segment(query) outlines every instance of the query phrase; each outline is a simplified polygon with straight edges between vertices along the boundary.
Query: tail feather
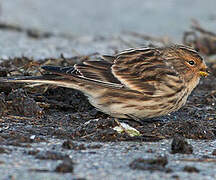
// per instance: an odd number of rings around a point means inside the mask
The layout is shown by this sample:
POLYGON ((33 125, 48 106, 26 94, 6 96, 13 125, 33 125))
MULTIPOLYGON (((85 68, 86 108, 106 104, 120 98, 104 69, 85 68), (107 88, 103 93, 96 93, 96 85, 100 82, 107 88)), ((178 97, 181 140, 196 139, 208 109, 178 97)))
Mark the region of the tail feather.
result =
POLYGON ((0 78, 0 83, 32 83, 43 84, 47 84, 59 86, 64 87, 76 89, 80 89, 80 87, 78 83, 78 81, 70 79, 66 79, 63 77, 58 75, 52 74, 46 74, 48 75, 38 76, 26 76, 14 77, 4 78, 0 78))
MULTIPOLYGON (((69 80, 78 82, 80 86, 85 86, 85 83, 88 87, 88 85, 92 85, 100 87, 108 87, 117 88, 119 88, 117 89, 125 87, 121 84, 117 83, 114 81, 105 81, 98 79, 91 78, 83 76, 78 70, 77 72, 76 66, 72 67, 64 67, 46 66, 41 67, 45 70, 61 76, 69 80)), ((76 89, 80 90, 80 87, 76 88, 76 89)), ((94 63, 93 61, 92 63, 94 63)), ((73 83, 72 81, 71 83, 73 83)))
POLYGON ((54 85, 64 87, 76 89, 81 91, 89 95, 95 92, 96 90, 103 89, 102 87, 108 87, 116 89, 122 89, 124 86, 121 84, 116 83, 112 82, 108 82, 90 78, 83 76, 73 67, 64 67, 46 66, 41 67, 46 71, 53 73, 51 74, 46 74, 39 76, 22 76, 16 77, 0 78, 0 83, 12 83, 10 82, 19 83, 28 83, 47 84, 54 85))
POLYGON ((0 78, 0 82, 20 82, 24 81, 22 82, 27 81, 25 82, 29 81, 42 80, 46 79, 48 80, 52 80, 56 79, 56 75, 55 75, 49 74, 51 75, 36 76, 24 76, 8 77, 4 77, 0 78))
POLYGON ((66 67, 52 66, 42 66, 41 68, 45 70, 45 71, 52 72, 56 74, 73 74, 75 72, 75 68, 73 67, 66 67))

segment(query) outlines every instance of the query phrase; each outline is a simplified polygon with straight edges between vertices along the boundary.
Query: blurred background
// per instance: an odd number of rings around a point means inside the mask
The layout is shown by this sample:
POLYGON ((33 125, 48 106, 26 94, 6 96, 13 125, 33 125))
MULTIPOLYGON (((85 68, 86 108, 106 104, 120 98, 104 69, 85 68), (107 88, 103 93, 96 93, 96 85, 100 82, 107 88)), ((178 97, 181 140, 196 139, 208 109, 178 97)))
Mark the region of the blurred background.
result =
MULTIPOLYGON (((92 38, 98 40, 105 39, 106 42, 110 41, 110 46, 116 46, 115 49, 120 49, 127 48, 127 46, 113 43, 116 37, 120 37, 124 40, 128 41, 128 32, 135 32, 160 37, 168 36, 173 42, 182 42, 182 38, 184 31, 189 30, 191 23, 191 19, 197 19, 202 26, 213 31, 216 27, 216 0, 210 0, 206 1, 200 0, 191 1, 185 0, 144 0, 108 0, 87 0, 83 1, 73 0, 9 0, 2 0, 0 3, 0 22, 12 26, 12 28, 20 28, 21 30, 17 35, 17 31, 9 34, 0 32, 1 37, 0 42, 0 52, 1 56, 5 57, 22 55, 31 56, 42 58, 50 56, 58 56, 61 52, 68 56, 72 55, 72 50, 69 46, 76 50, 75 45, 77 45, 77 51, 81 53, 89 53, 93 51, 112 52, 108 47, 98 43, 94 44, 91 49, 92 38), (42 33, 42 37, 49 37, 45 42, 43 39, 39 42, 23 37, 23 32, 27 29, 36 31, 42 33), (77 39, 77 43, 73 42, 77 39), (81 47, 78 46, 82 43, 81 47)), ((139 45, 145 45, 143 42, 139 45)), ((0 31, 3 29, 1 26, 0 31)))

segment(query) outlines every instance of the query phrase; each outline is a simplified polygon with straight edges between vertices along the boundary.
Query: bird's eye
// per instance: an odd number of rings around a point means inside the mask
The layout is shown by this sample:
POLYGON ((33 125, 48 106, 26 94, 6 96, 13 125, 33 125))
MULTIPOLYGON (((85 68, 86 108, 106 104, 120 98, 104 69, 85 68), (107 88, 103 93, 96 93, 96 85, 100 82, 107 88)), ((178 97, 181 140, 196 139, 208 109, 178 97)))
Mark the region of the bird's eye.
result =
POLYGON ((195 62, 192 60, 187 62, 189 63, 189 64, 193 66, 194 64, 195 66, 195 62))

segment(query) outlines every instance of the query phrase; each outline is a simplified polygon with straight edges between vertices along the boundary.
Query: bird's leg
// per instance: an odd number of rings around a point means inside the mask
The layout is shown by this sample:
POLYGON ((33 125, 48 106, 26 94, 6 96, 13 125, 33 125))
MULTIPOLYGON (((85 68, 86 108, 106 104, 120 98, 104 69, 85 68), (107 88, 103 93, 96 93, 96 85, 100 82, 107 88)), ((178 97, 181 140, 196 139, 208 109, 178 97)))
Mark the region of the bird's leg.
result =
POLYGON ((116 117, 115 119, 114 117, 114 121, 118 124, 116 125, 121 126, 121 124, 116 117))
POLYGON ((140 124, 141 125, 143 125, 144 124, 142 120, 142 119, 139 118, 133 115, 129 114, 125 114, 127 117, 136 122, 140 124))

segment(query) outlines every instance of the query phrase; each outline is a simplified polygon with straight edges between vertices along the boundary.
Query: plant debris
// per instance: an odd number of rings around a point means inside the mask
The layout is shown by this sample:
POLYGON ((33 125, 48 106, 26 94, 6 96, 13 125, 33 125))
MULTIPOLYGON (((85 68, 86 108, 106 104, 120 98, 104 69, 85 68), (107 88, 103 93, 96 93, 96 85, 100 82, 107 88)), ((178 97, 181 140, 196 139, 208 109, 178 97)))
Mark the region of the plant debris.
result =
POLYGON ((22 116, 29 117, 37 117, 41 115, 42 115, 42 110, 33 98, 28 97, 28 96, 24 91, 23 89, 16 89, 9 94, 7 98, 9 100, 7 101, 9 108, 10 114, 22 116))
POLYGON ((196 168, 197 167, 189 166, 185 166, 183 169, 183 171, 191 173, 198 173, 201 171, 196 168))
POLYGON ((186 154, 191 154, 193 153, 193 149, 192 145, 188 144, 188 143, 185 139, 184 137, 177 135, 176 136, 175 135, 171 144, 171 153, 173 154, 177 153, 186 154))
POLYGON ((63 162, 58 165, 55 169, 54 171, 60 173, 73 173, 74 167, 74 162, 69 158, 65 158, 67 159, 63 160, 63 162))
POLYGON ((65 141, 62 145, 62 147, 66 149, 81 150, 86 150, 86 148, 84 144, 78 144, 69 140, 65 141))
POLYGON ((214 149, 212 153, 212 155, 216 156, 216 149, 214 149))
POLYGON ((53 36, 68 37, 66 38, 71 37, 72 37, 71 35, 61 34, 55 34, 52 32, 43 32, 37 29, 28 28, 24 28, 24 27, 18 25, 12 24, 1 22, 0 23, 0 30, 9 31, 13 31, 18 32, 25 33, 28 37, 36 39, 49 38, 53 36))
POLYGON ((131 165, 129 165, 131 169, 145 170, 154 171, 161 171, 170 172, 171 170, 167 168, 164 167, 168 164, 168 161, 166 157, 159 157, 156 159, 141 159, 143 158, 136 159, 129 164, 131 165))
POLYGON ((62 154, 58 152, 46 151, 39 151, 35 156, 36 159, 47 160, 63 160, 69 158, 69 156, 67 155, 62 154))
POLYGON ((192 22, 192 26, 191 27, 192 31, 186 31, 184 34, 183 39, 183 43, 186 45, 194 47, 195 49, 199 51, 203 54, 208 55, 212 55, 216 54, 216 34, 213 32, 207 30, 202 27, 201 26, 197 20, 193 20, 192 22))

